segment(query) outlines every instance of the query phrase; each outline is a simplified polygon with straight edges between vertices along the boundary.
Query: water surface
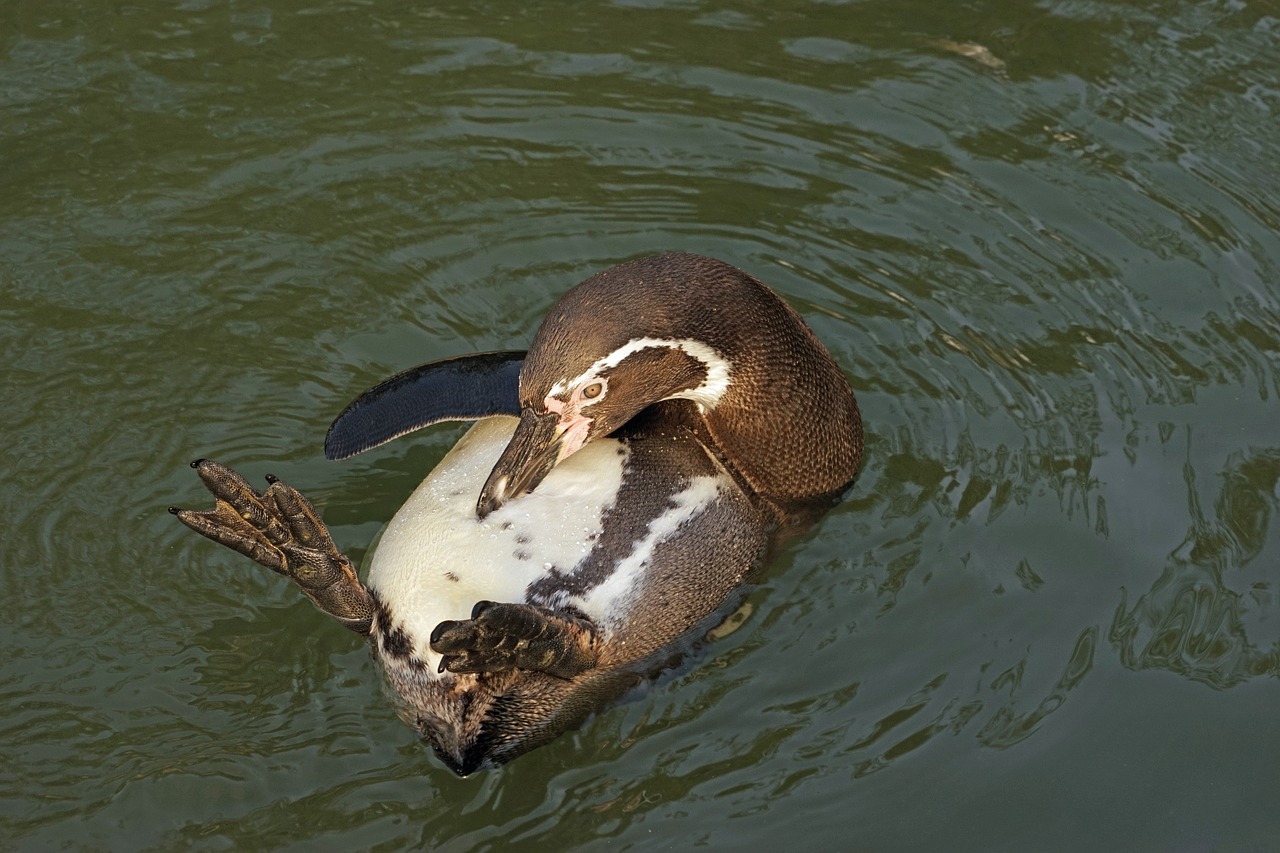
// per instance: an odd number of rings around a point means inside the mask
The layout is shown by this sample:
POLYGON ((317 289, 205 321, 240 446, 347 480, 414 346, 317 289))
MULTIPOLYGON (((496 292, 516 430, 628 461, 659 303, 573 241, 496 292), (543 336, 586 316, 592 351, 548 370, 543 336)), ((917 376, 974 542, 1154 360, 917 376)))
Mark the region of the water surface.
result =
POLYGON ((825 850, 1266 850, 1277 842, 1280 499, 1280 8, 1269 2, 916 2, 808 3, 620 2, 608 5, 344 2, 108 4, 10 2, 0 13, 0 420, 8 451, 0 462, 0 589, 8 606, 0 680, 0 836, 17 849, 664 849, 808 846, 825 850), (398 723, 359 640, 329 622, 279 578, 183 530, 163 509, 207 500, 186 462, 207 455, 258 476, 270 471, 305 489, 354 559, 459 433, 446 426, 338 465, 320 457, 326 424, 357 391, 410 364, 468 351, 522 347, 557 294, 600 267, 673 248, 721 256, 767 281, 804 315, 851 378, 868 424, 868 462, 848 499, 766 573, 741 627, 640 695, 504 769, 457 781, 398 723))

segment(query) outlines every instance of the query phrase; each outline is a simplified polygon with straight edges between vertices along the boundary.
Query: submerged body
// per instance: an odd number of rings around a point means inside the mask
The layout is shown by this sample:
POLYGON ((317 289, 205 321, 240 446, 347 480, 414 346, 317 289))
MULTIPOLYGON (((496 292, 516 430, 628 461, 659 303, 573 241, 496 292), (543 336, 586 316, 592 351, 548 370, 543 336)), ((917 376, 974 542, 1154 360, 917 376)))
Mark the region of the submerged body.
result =
POLYGON ((569 727, 652 668, 689 629, 714 616, 758 560, 766 544, 766 523, 736 482, 691 437, 657 432, 596 442, 552 471, 536 491, 478 520, 474 511, 475 498, 515 427, 515 418, 493 418, 480 421, 434 469, 387 526, 374 552, 366 585, 379 604, 372 626, 373 649, 390 683, 403 700, 402 713, 453 770, 466 774, 487 761, 499 763, 569 727), (478 600, 522 603, 583 619, 595 627, 598 665, 568 679, 529 669, 498 674, 439 671, 443 656, 430 648, 429 636, 442 621, 466 619, 478 600))
POLYGON ((441 420, 478 420, 396 514, 381 536, 363 584, 305 497, 274 477, 260 494, 230 468, 201 459, 193 465, 217 500, 213 511, 173 510, 184 524, 292 579, 320 608, 368 639, 401 703, 401 713, 452 770, 462 775, 514 757, 564 732, 679 652, 679 641, 710 625, 778 534, 824 512, 854 479, 862 454, 862 422, 848 382, 799 316, 761 283, 725 263, 696 255, 672 254, 637 260, 599 273, 569 291, 542 323, 528 352, 490 353, 431 363, 403 372, 361 395, 335 420, 326 439, 326 455, 340 459, 441 420))

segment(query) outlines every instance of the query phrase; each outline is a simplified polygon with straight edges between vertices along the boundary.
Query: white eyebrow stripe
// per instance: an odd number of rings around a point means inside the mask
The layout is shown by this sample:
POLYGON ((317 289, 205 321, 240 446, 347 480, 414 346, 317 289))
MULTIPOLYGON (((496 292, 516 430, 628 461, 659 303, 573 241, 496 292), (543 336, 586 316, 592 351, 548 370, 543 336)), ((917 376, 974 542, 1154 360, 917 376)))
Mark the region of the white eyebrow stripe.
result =
POLYGON ((704 343, 693 339, 662 339, 646 337, 633 339, 597 361, 583 373, 571 380, 558 382, 552 388, 552 395, 577 387, 582 383, 598 375, 601 371, 615 367, 628 357, 644 349, 663 347, 678 350, 701 363, 706 371, 706 378, 698 387, 680 392, 667 399, 679 398, 692 400, 705 409, 715 407, 731 382, 731 364, 721 353, 704 343))

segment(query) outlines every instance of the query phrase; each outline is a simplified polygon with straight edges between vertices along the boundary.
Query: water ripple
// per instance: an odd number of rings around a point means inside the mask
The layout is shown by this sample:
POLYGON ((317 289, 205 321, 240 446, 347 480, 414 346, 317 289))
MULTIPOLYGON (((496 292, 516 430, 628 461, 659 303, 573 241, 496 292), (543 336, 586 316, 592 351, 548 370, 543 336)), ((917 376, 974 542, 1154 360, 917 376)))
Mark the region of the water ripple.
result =
MULTIPOLYGON (((0 589, 12 612, 0 682, 5 836, 33 847, 472 849, 782 845, 850 822, 867 848, 962 846, 956 828, 972 826, 972 846, 1044 847, 1044 827, 1059 827, 1062 790, 1098 792, 1095 829, 1186 801, 1171 785, 1192 776, 1233 797, 1192 809, 1227 847, 1271 811, 1238 778, 1271 779, 1247 730, 1267 709, 1243 684, 1276 678, 1276 403, 1280 396, 1280 192, 1274 119, 1280 91, 1273 18, 1261 5, 1016 3, 992 6, 878 3, 720 11, 696 4, 618 3, 584 9, 324 2, 226 10, 203 1, 123 10, 64 0, 12 11, 1 39, 0 354, 6 369, 0 589), (185 463, 203 454, 305 487, 353 557, 457 434, 443 429, 339 467, 319 459, 324 426, 353 395, 393 371, 446 354, 526 345, 537 317, 574 281, 621 259, 668 248, 718 254, 761 276, 800 309, 848 372, 868 416, 868 463, 850 499, 781 556, 748 599, 753 615, 696 661, 511 767, 460 783, 432 762, 383 701, 364 651, 274 576, 215 551, 173 523, 163 507, 207 501, 185 463), (1106 766, 1125 798, 1071 768, 1106 766), (1184 734, 1213 717, 1213 756, 1184 734)), ((1143 827, 1152 847, 1185 846, 1199 826, 1143 827)))

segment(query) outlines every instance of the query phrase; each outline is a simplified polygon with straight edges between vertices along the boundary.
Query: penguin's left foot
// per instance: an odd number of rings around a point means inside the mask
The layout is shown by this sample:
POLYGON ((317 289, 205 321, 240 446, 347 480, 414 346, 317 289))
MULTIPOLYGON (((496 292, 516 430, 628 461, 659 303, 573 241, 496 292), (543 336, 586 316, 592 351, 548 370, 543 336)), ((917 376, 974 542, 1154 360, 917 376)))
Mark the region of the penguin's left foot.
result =
POLYGON ((596 634, 589 622, 531 605, 498 603, 481 601, 474 606, 471 620, 441 622, 433 631, 430 638, 431 648, 444 656, 439 669, 459 673, 478 673, 518 669, 538 671, 566 679, 572 678, 594 667, 599 659, 595 647, 596 634))
POLYGON ((201 459, 191 464, 215 499, 215 509, 206 512, 169 508, 180 521, 197 532, 244 555, 274 571, 290 578, 318 607, 359 634, 369 634, 375 605, 372 596, 360 580, 349 559, 338 550, 328 531, 309 501, 299 491, 269 475, 267 489, 257 493, 239 473, 217 462, 201 459))

